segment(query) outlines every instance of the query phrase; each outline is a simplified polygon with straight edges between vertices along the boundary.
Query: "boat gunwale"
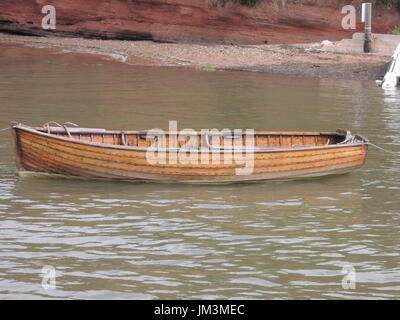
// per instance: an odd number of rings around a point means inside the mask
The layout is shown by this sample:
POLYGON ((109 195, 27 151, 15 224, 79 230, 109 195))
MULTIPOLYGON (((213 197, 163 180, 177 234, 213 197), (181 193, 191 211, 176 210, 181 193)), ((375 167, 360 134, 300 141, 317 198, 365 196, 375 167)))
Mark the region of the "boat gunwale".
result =
MULTIPOLYGON (((161 152, 167 152, 165 153, 176 152, 209 153, 215 153, 222 154, 228 151, 234 153, 242 153, 246 152, 261 153, 290 152, 319 150, 343 148, 354 147, 368 146, 368 141, 365 137, 358 135, 354 136, 360 141, 356 143, 337 144, 333 144, 321 146, 310 146, 291 148, 261 148, 257 147, 253 148, 242 148, 241 150, 229 149, 202 149, 168 148, 150 147, 130 146, 110 144, 98 143, 87 141, 77 140, 64 137, 53 134, 40 131, 36 128, 24 125, 20 123, 12 123, 11 127, 15 130, 17 129, 56 140, 60 140, 77 144, 103 148, 131 151, 148 152, 146 151, 161 152)), ((258 135, 301 135, 310 136, 333 135, 342 136, 344 135, 337 132, 276 132, 260 131, 253 134, 258 135)), ((104 130, 106 131, 97 134, 147 134, 147 131, 122 131, 104 130)), ((172 132, 170 134, 176 134, 178 133, 172 132)), ((82 131, 81 134, 85 134, 82 131)))

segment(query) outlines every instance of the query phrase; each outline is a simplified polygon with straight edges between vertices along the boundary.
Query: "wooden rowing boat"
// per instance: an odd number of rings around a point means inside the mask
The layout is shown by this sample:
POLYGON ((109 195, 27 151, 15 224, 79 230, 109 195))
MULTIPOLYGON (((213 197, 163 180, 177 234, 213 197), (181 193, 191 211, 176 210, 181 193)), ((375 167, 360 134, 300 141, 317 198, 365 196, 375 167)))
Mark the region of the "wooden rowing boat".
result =
POLYGON ((361 136, 353 136, 348 132, 340 129, 335 132, 255 132, 250 148, 247 143, 248 136, 242 135, 238 136, 197 132, 187 135, 187 139, 176 138, 177 133, 167 132, 161 142, 149 135, 149 131, 120 131, 92 128, 69 127, 65 124, 61 126, 56 126, 49 122, 42 127, 31 127, 17 123, 12 123, 12 131, 17 167, 22 171, 90 178, 100 178, 126 180, 146 180, 191 182, 230 182, 303 177, 343 173, 362 166, 366 160, 368 140, 361 136), (238 173, 238 169, 244 168, 248 163, 237 161, 236 156, 240 159, 246 159, 252 158, 252 168, 246 173, 238 173), (190 156, 191 161, 177 161, 176 156, 190 156), (167 160, 162 163, 154 161, 154 158, 167 160))

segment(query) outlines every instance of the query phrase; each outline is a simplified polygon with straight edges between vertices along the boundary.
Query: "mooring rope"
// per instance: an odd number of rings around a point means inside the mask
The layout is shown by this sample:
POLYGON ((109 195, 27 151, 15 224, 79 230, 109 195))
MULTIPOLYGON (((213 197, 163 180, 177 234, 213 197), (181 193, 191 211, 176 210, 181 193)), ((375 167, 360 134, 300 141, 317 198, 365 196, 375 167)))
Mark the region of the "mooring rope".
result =
POLYGON ((2 129, 0 129, 0 133, 1 132, 5 131, 12 128, 10 126, 2 129))
POLYGON ((367 143, 367 144, 372 146, 376 148, 385 152, 397 155, 399 153, 397 152, 396 152, 388 150, 385 149, 370 142, 367 143))

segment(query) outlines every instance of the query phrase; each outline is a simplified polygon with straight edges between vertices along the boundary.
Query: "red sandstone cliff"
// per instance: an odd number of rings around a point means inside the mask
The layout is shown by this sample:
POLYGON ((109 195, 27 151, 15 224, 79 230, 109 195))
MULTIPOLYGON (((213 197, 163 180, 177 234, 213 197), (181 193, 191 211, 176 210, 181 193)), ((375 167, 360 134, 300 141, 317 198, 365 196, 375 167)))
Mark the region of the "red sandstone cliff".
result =
MULTIPOLYGON (((358 1, 322 0, 309 1, 281 0, 264 0, 254 8, 229 3, 222 8, 210 7, 207 0, 0 0, 0 31, 31 35, 44 35, 79 36, 93 38, 138 40, 139 39, 150 39, 156 41, 174 41, 261 43, 289 43, 315 41, 326 39, 337 40, 350 36, 355 30, 346 31, 341 28, 342 15, 339 9, 345 4, 354 3, 358 1), (54 32, 41 29, 41 21, 44 16, 41 12, 42 7, 48 4, 55 5, 57 16, 57 28, 54 32)), ((373 32, 385 33, 400 25, 400 14, 394 9, 385 9, 381 8, 374 11, 373 32)), ((357 29, 361 31, 360 14, 357 16, 357 29)))

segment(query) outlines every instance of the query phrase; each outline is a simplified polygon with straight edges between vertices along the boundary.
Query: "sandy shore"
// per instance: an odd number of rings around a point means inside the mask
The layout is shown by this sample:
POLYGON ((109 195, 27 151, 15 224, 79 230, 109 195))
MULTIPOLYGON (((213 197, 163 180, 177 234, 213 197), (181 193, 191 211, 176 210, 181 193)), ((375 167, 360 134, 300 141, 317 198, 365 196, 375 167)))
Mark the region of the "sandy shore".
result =
POLYGON ((362 80, 373 80, 383 77, 386 69, 386 64, 389 60, 389 56, 374 54, 355 54, 325 51, 322 45, 318 43, 311 44, 287 45, 217 45, 195 44, 159 43, 148 41, 93 40, 91 39, 50 37, 34 37, 13 35, 0 33, 0 43, 10 43, 41 48, 54 48, 66 51, 79 52, 107 55, 128 64, 135 65, 168 66, 175 66, 196 68, 210 71, 215 70, 240 70, 310 77, 317 77, 362 80))

